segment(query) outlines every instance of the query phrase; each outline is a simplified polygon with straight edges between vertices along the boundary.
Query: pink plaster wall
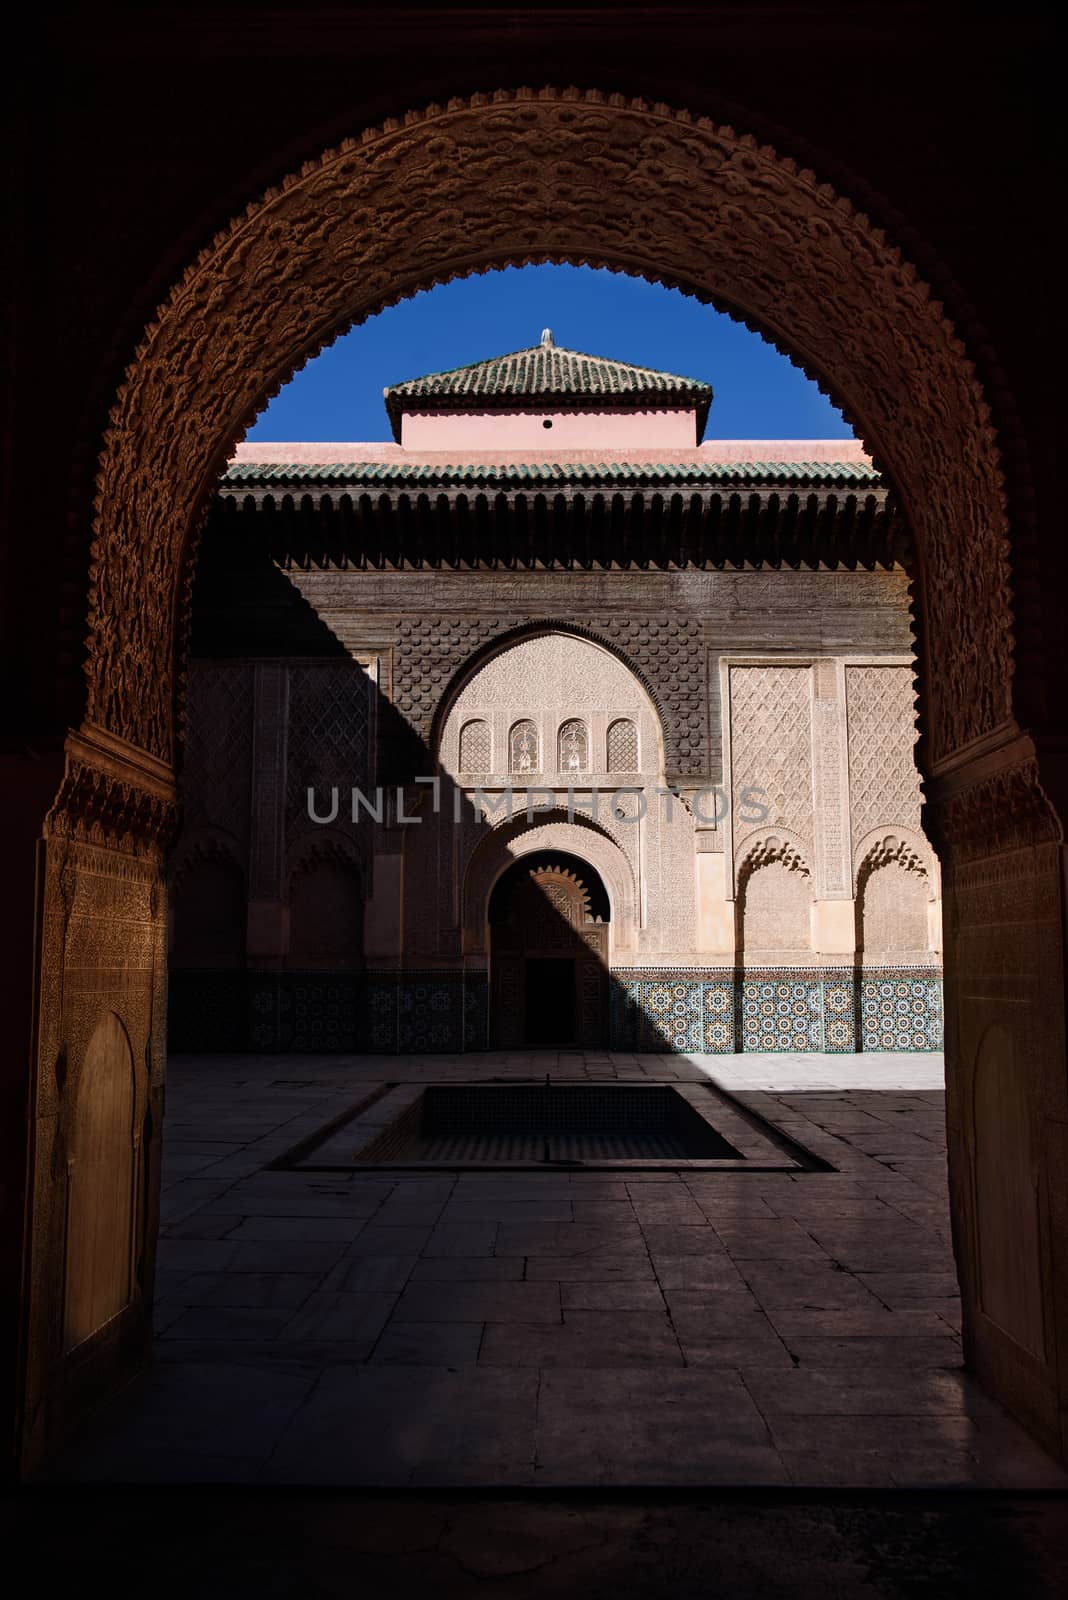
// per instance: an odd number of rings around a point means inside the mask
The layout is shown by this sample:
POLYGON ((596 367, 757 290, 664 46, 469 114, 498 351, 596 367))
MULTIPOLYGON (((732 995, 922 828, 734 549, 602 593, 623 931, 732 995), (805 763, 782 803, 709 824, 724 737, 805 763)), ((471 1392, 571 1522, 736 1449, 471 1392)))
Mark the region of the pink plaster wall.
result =
MULTIPOLYGON (((479 462, 486 465, 510 461, 587 461, 590 452, 574 444, 561 446, 555 430, 542 430, 542 447, 536 453, 517 445, 508 450, 497 448, 410 451, 391 441, 245 442, 237 445, 232 464, 282 464, 301 465, 357 463, 403 465, 479 462), (550 452, 543 447, 550 438, 554 441, 550 452)), ((699 446, 650 448, 647 443, 622 449, 616 446, 597 449, 597 462, 671 461, 686 464, 777 462, 869 462, 869 458, 858 440, 711 440, 699 446)))
POLYGON ((406 412, 401 421, 401 447, 414 450, 536 450, 541 454, 550 449, 584 447, 599 449, 652 448, 693 448, 696 444, 696 411, 671 409, 640 411, 622 409, 585 412, 561 411, 469 412, 427 414, 406 412))

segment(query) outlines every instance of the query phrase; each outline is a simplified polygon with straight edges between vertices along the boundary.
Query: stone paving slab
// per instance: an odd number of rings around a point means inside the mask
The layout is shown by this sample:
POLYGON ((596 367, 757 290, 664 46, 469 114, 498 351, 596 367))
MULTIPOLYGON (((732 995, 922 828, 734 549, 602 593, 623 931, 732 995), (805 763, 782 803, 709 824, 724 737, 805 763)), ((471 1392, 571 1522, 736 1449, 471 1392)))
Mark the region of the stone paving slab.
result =
POLYGON ((660 1367, 683 1366, 684 1360, 678 1338, 665 1312, 568 1312, 565 1321, 554 1326, 534 1326, 503 1323, 487 1325, 480 1352, 479 1363, 498 1367, 533 1368, 572 1367, 595 1372, 637 1365, 660 1367))
POLYGON ((687 1367, 724 1366, 737 1370, 763 1369, 769 1367, 794 1369, 793 1360, 787 1348, 770 1325, 749 1327, 742 1336, 737 1329, 726 1336, 709 1335, 703 1328, 697 1338, 692 1339, 680 1332, 680 1342, 687 1367))
POLYGON ((472 1322, 515 1323, 529 1327, 539 1324, 559 1324, 561 1319, 560 1289, 557 1283, 509 1282, 421 1283, 406 1288, 396 1306, 399 1320, 429 1323, 472 1322))
POLYGON ((514 1463, 532 1469, 538 1381, 536 1374, 492 1370, 472 1363, 456 1368, 376 1365, 328 1370, 288 1426, 260 1475, 265 1482, 356 1483, 408 1482, 416 1470, 428 1461, 475 1462, 485 1476, 514 1463))
POLYGON ((536 1274, 524 1270, 527 1264, 523 1258, 443 1256, 445 1257, 419 1257, 411 1275, 412 1281, 441 1283, 456 1282, 494 1282, 519 1280, 525 1277, 534 1278, 536 1274))
POLYGON ((425 1323, 391 1320, 376 1344, 371 1358, 373 1362, 424 1366, 443 1366, 452 1368, 477 1361, 484 1333, 484 1325, 480 1322, 457 1322, 443 1328, 439 1322, 425 1323))

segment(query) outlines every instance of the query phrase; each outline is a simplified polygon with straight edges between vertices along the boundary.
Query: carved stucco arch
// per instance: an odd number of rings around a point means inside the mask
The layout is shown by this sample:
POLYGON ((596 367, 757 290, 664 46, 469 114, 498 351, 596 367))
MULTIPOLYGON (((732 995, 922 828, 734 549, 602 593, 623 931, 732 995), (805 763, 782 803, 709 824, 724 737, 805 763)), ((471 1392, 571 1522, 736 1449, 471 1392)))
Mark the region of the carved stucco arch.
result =
POLYGON ((810 879, 810 895, 815 895, 815 880, 808 858, 806 842, 801 835, 792 830, 777 825, 774 829, 749 836, 736 850, 734 866, 735 896, 739 901, 743 898, 747 882, 754 872, 764 865, 778 862, 810 879))
POLYGON ((196 830, 190 837, 183 836, 170 863, 169 880, 172 895, 176 894, 194 867, 206 862, 215 862, 231 867, 240 874, 243 884, 248 879, 241 856, 239 842, 227 831, 214 827, 196 830))
POLYGON ((638 924, 637 888, 629 861, 617 842, 589 820, 571 820, 546 810, 544 820, 530 826, 500 823, 478 844, 467 863, 462 886, 462 922, 465 954, 484 950, 489 898, 496 883, 505 870, 523 857, 547 851, 558 851, 586 860, 598 872, 608 895, 612 914, 610 940, 613 949, 627 949, 636 945, 638 924))
POLYGON ((313 835, 305 835, 290 852, 286 881, 286 898, 291 895, 294 880, 322 863, 340 865, 356 873, 363 884, 366 867, 353 840, 340 832, 324 829, 313 835))
POLYGON ((937 899, 939 894, 939 878, 937 864, 929 845, 917 829, 896 825, 870 830, 860 841, 854 851, 853 876, 854 896, 859 897, 869 876, 876 867, 896 861, 910 870, 917 871, 926 878, 927 896, 929 900, 937 899))
POLYGON ((553 634, 564 634, 596 645, 617 660, 634 678, 648 698, 656 726, 658 771, 663 772, 673 742, 671 734, 673 720, 660 695, 646 674, 628 651, 595 628, 570 621, 553 618, 536 618, 500 630, 487 639, 458 666, 442 691, 433 714, 429 742, 435 758, 440 758, 440 741, 450 712, 462 690, 489 661, 509 648, 526 640, 553 634))
POLYGON ((111 415, 99 466, 90 595, 87 722, 171 764, 178 741, 179 664, 195 541, 214 483, 249 419, 296 369, 343 328, 420 288, 486 267, 549 259, 604 265, 682 288, 743 318, 821 380, 876 455, 901 498, 916 540, 921 624, 935 667, 925 712, 934 760, 1009 720, 1012 664, 1005 507, 997 443, 975 370, 938 300, 887 236, 826 183, 752 137, 668 107, 572 89, 496 93, 428 108, 349 140, 285 179, 216 237, 177 286, 135 353, 111 415))

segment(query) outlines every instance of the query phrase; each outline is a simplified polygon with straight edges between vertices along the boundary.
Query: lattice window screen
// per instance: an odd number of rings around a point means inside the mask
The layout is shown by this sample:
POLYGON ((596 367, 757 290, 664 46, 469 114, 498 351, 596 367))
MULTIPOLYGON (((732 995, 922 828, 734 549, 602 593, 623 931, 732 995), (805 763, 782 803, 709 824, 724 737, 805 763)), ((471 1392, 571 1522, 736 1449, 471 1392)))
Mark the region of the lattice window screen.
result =
POLYGON ((607 740, 608 771, 613 772, 632 772, 638 770, 639 764, 637 727, 628 719, 618 719, 609 726, 607 740))
POLYGON ((482 720, 473 720, 466 723, 461 729, 459 751, 459 765, 462 772, 483 774, 492 771, 491 754, 491 737, 489 724, 482 720))

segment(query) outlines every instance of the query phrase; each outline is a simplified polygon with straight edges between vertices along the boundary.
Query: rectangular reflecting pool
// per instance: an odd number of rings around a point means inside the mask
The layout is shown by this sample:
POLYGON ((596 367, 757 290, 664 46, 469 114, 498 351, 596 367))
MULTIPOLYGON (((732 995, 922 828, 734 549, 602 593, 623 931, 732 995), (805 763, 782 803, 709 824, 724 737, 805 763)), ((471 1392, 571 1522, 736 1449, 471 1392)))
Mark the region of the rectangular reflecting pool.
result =
POLYGON ((306 1140, 275 1164, 279 1167, 335 1171, 371 1167, 399 1169, 632 1169, 827 1170, 827 1166, 783 1132, 714 1086, 697 1083, 591 1083, 547 1080, 487 1083, 387 1084, 306 1140))
POLYGON ((497 1163, 565 1163, 614 1160, 739 1159, 741 1154, 671 1086, 507 1085, 429 1086, 391 1126, 358 1153, 359 1161, 419 1161, 472 1164, 497 1163))

